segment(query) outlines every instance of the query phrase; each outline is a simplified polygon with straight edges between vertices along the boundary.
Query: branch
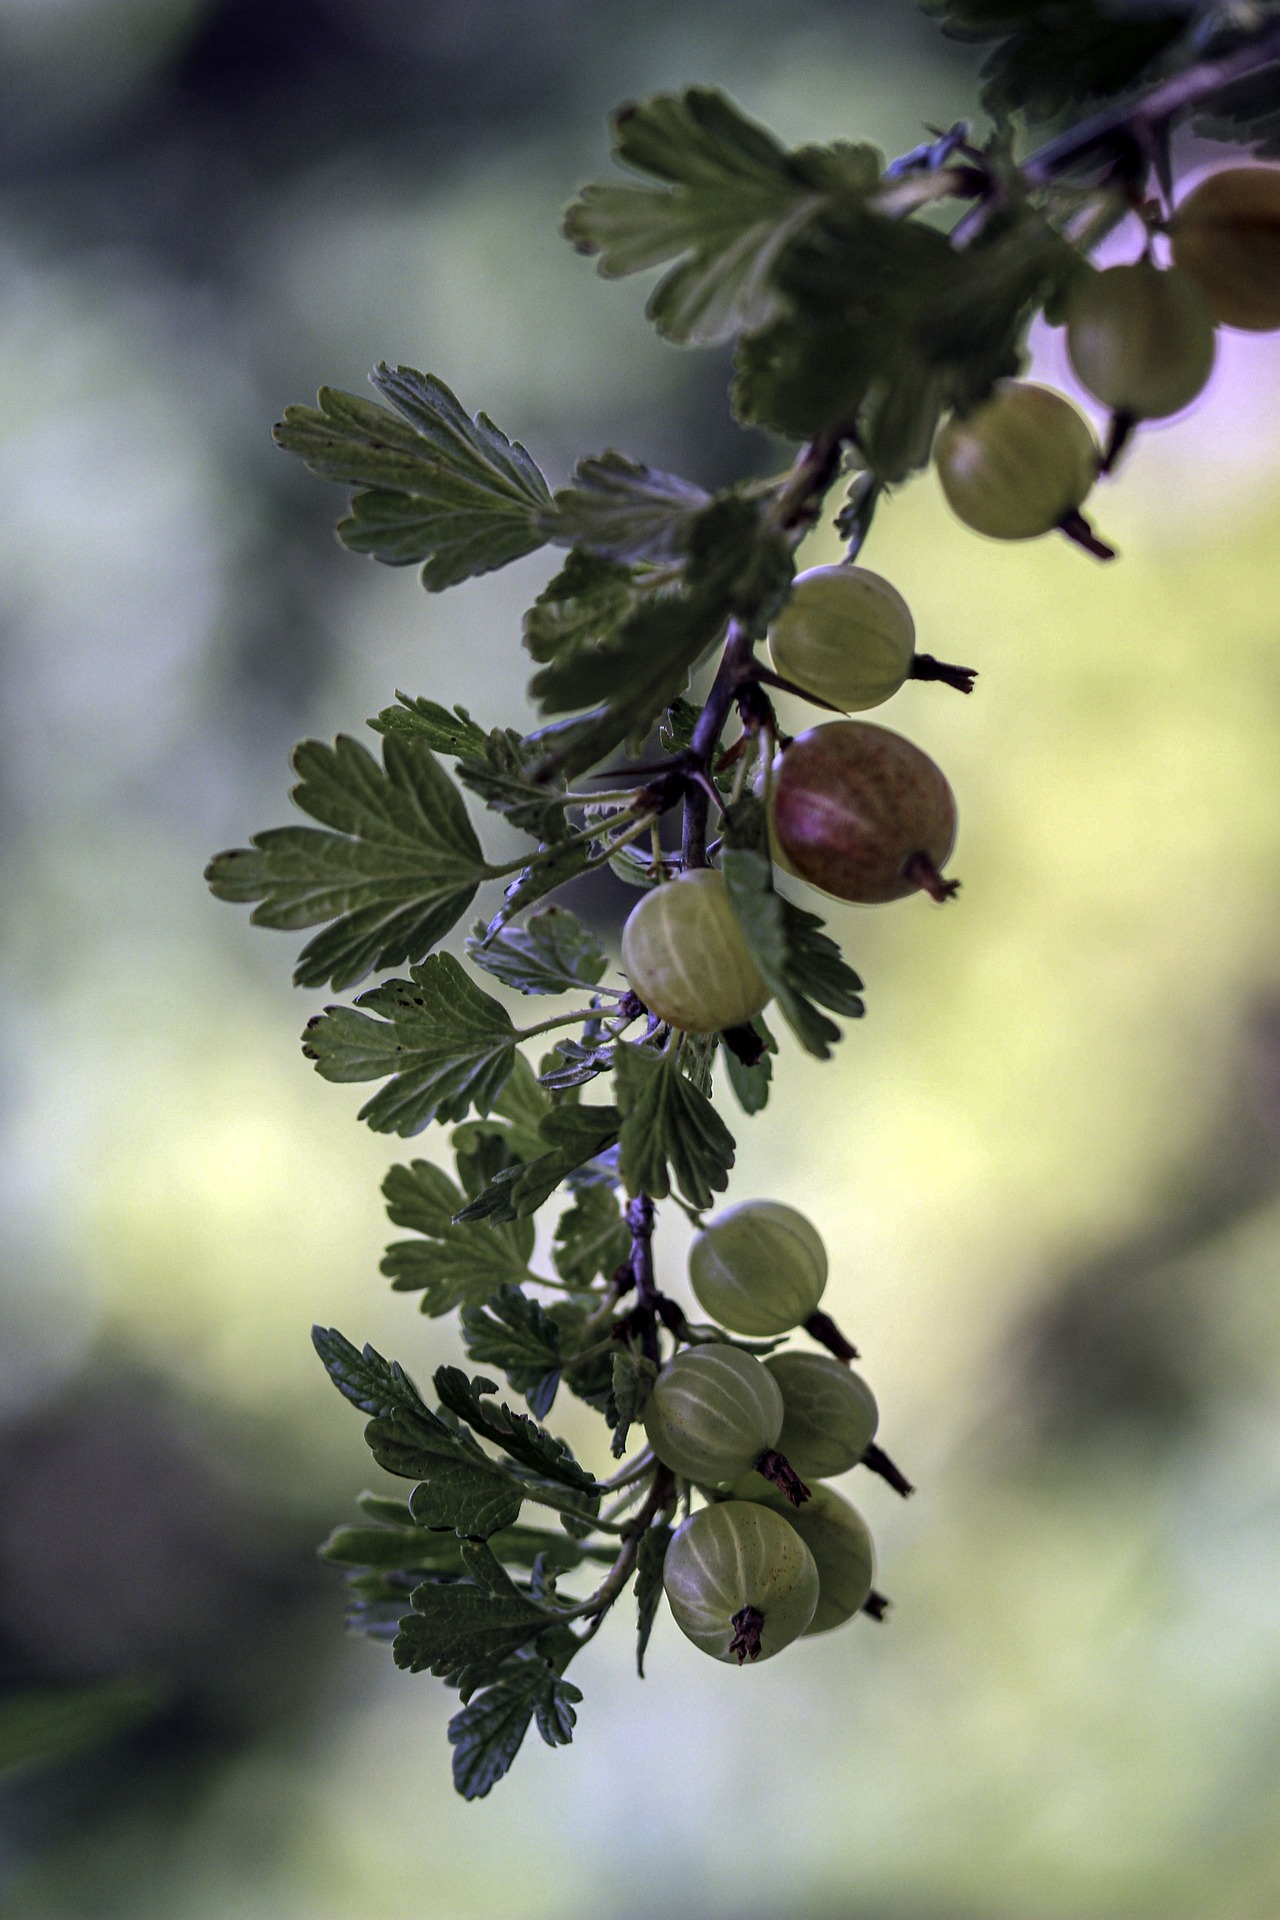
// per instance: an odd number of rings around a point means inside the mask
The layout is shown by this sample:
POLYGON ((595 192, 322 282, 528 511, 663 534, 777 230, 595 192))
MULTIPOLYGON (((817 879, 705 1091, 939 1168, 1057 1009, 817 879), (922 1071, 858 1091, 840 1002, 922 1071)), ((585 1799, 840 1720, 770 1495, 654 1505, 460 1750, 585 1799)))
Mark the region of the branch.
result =
POLYGON ((1148 150, 1152 138, 1178 115, 1194 109, 1268 65, 1280 63, 1280 29, 1273 26, 1245 45, 1216 60, 1205 60, 1177 74, 1125 108, 1101 114, 1047 143, 1020 166, 1024 178, 1032 185, 1047 185, 1098 150, 1114 145, 1119 137, 1128 136, 1148 150))

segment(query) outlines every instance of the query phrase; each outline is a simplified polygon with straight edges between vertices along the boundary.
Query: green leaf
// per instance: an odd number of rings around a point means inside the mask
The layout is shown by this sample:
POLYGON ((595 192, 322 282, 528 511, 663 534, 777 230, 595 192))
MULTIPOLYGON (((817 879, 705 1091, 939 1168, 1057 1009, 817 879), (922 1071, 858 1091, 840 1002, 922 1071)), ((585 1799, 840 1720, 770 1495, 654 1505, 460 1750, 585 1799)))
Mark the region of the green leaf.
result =
POLYGON ((610 1450, 615 1458, 621 1458, 625 1452, 630 1425, 641 1417, 658 1370, 653 1361, 624 1349, 612 1354, 611 1388, 613 1437, 610 1450))
POLYGON ((615 1073, 619 1104, 623 1117, 620 1137, 622 1174, 630 1193, 646 1192, 658 1200, 671 1194, 673 1180, 689 1204, 700 1211, 711 1206, 714 1193, 726 1190, 735 1152, 734 1140, 711 1104, 680 1071, 672 1051, 662 1055, 633 1044, 619 1043, 615 1055, 615 1073))
POLYGON ((672 1537, 672 1529, 664 1524, 657 1524, 647 1530, 640 1540, 635 1587, 638 1615, 637 1646, 637 1670, 640 1678, 644 1678, 644 1659, 652 1629, 663 1594, 663 1575, 666 1553, 672 1537))
POLYGON ((462 1554, 470 1579, 465 1582, 425 1582, 412 1593, 413 1612, 403 1619, 392 1650, 397 1666, 417 1673, 427 1668, 460 1690, 464 1699, 477 1688, 498 1679, 502 1667, 514 1653, 557 1625, 557 1616, 520 1592, 482 1542, 463 1541, 462 1554))
POLYGON ((578 657, 615 632, 648 591, 636 570, 575 549, 570 552, 563 566, 524 617, 524 645, 536 662, 578 657))
POLYGON ((500 1226, 483 1223, 456 1225, 453 1217, 465 1206, 466 1196, 440 1168, 418 1159, 408 1165, 392 1166, 381 1187, 392 1223, 409 1228, 422 1238, 388 1245, 380 1269, 391 1278, 394 1291, 422 1292, 421 1311, 435 1318, 458 1307, 485 1301, 498 1290, 530 1278, 527 1265, 535 1237, 529 1223, 500 1226))
POLYGON ((966 249, 953 249, 942 232, 916 221, 896 219, 859 205, 834 210, 792 247, 778 265, 777 280, 786 308, 765 332, 739 343, 733 399, 738 419, 800 438, 855 424, 866 460, 880 481, 893 483, 927 462, 937 421, 946 408, 977 405, 997 379, 1020 372, 1027 325, 1060 278, 1075 264, 1071 249, 1035 210, 1012 194, 1009 204, 966 249))
POLYGON ((359 1350, 336 1329, 314 1326, 311 1331, 313 1344, 334 1385, 358 1409, 376 1418, 389 1418, 397 1409, 414 1415, 428 1411, 418 1391, 398 1362, 387 1362, 370 1344, 359 1350))
POLYGON ((535 1419, 543 1420, 553 1404, 561 1373, 560 1328, 538 1302, 526 1296, 517 1284, 496 1291, 486 1306, 473 1306, 463 1310, 461 1320, 468 1356, 479 1364, 500 1367, 514 1391, 524 1394, 535 1419))
POLYGON ((560 994, 577 988, 590 989, 599 983, 608 965, 598 940, 569 909, 553 905, 531 915, 522 928, 508 927, 486 943, 484 924, 478 925, 467 944, 467 954, 474 964, 517 991, 530 995, 560 994))
POLYGON ((436 752, 457 758, 478 757, 484 754, 490 736, 472 719, 468 710, 459 704, 450 710, 426 698, 412 698, 397 691, 397 705, 384 709, 367 724, 379 734, 407 737, 436 752))
POLYGON ((517 1656, 504 1667, 501 1677, 451 1719, 447 1735, 454 1748, 452 1768, 455 1788, 466 1800, 484 1797, 512 1765, 535 1713, 542 1738, 550 1745, 569 1744, 576 1719, 574 1707, 583 1697, 579 1688, 557 1676, 535 1658, 517 1656))
POLYGON ((691 672, 717 639, 725 623, 726 607, 715 595, 666 592, 641 603, 618 628, 605 634, 590 651, 571 652, 557 657, 534 676, 530 689, 545 714, 565 713, 584 707, 593 709, 569 721, 538 729, 529 740, 544 756, 543 765, 573 775, 586 771, 624 741, 641 739, 660 714, 685 687, 691 672))
MULTIPOLYGON (((393 1571, 462 1574, 466 1571, 458 1535, 413 1524, 368 1526, 337 1526, 319 1549, 320 1556, 335 1566, 393 1571)), ((540 1559, 549 1571, 568 1572, 588 1561, 609 1566, 615 1555, 609 1547, 586 1547, 559 1532, 524 1526, 512 1526, 489 1535, 488 1546, 500 1562, 530 1569, 540 1559)))
POLYGON ((815 216, 830 193, 866 192, 876 183, 879 163, 868 148, 805 149, 789 155, 770 133, 749 119, 720 91, 692 87, 679 95, 660 95, 620 110, 613 119, 614 154, 619 163, 660 182, 660 186, 589 185, 567 212, 564 232, 581 253, 598 255, 600 273, 617 278, 675 261, 653 291, 646 310, 665 337, 684 344, 713 344, 766 325, 778 305, 770 274, 781 249, 815 216))
POLYGON ((491 875, 457 789, 424 744, 405 735, 384 740, 382 767, 357 741, 341 735, 333 747, 309 740, 294 750, 293 765, 300 778, 291 796, 298 807, 333 831, 293 826, 254 835, 251 847, 218 854, 206 870, 206 879, 217 898, 238 903, 259 902, 250 918, 256 923, 289 930, 331 921, 302 951, 293 979, 302 986, 348 987, 372 969, 422 958, 466 911, 480 882, 491 875))
POLYGON ((389 1077, 388 1084, 366 1102, 358 1114, 374 1131, 414 1134, 436 1119, 445 1122, 460 1119, 473 1107, 482 1115, 494 1105, 514 1067, 518 1034, 502 1005, 479 989, 451 955, 437 955, 410 970, 410 978, 390 980, 360 995, 356 1008, 331 1007, 307 1024, 303 1049, 324 1079, 342 1083, 389 1077))
POLYGON ((703 489, 679 477, 649 468, 613 451, 579 462, 571 485, 555 494, 555 519, 548 524, 551 536, 558 544, 569 545, 613 562, 665 562, 681 556, 691 518, 708 504, 711 496, 703 489))
POLYGON ((415 1519, 424 1527, 452 1528, 477 1538, 515 1524, 525 1494, 519 1481, 487 1457, 469 1436, 458 1435, 428 1409, 398 1363, 388 1363, 368 1344, 361 1353, 335 1329, 316 1328, 312 1336, 319 1356, 340 1392, 361 1410, 374 1416, 365 1428, 365 1438, 378 1463, 394 1475, 423 1482, 414 1489, 410 1504, 415 1519))
POLYGON ((739 1104, 747 1115, 753 1115, 763 1110, 768 1102, 772 1076, 771 1056, 777 1052, 777 1045, 762 1016, 757 1015, 751 1024, 764 1041, 765 1050, 760 1059, 752 1066, 745 1065, 727 1044, 721 1047, 721 1056, 729 1083, 739 1104))
POLYGON ((1040 121, 1138 85, 1189 30, 1189 21, 1196 9, 1178 0, 1075 0, 1065 7, 1060 0, 920 0, 924 10, 938 19, 944 33, 955 39, 994 44, 983 66, 982 104, 997 118, 1019 110, 1040 121))
POLYGON ((63 1762, 109 1742, 154 1716, 165 1703, 155 1686, 127 1677, 75 1684, 44 1685, 8 1692, 0 1702, 0 1778, 28 1769, 63 1762))
POLYGON ((566 840, 571 832, 562 800, 563 784, 542 775, 539 770, 544 756, 530 745, 513 729, 492 732, 488 737, 481 757, 462 759, 458 766, 458 778, 481 798, 488 809, 506 817, 512 825, 550 845, 566 840))
MULTIPOLYGON (((484 937, 490 939, 519 914, 588 869, 596 859, 597 849, 590 839, 577 839, 541 848, 509 884, 505 891, 503 906, 489 924, 484 937)), ((545 732, 531 737, 544 757, 544 765, 549 763, 545 732)))
POLYGON ((608 1279, 630 1255, 631 1237, 612 1188, 604 1185, 591 1185, 580 1190, 573 1205, 561 1214, 555 1229, 552 1256, 557 1273, 568 1285, 587 1289, 598 1276, 608 1279))
POLYGON ((540 1126, 540 1136, 549 1144, 546 1152, 499 1174, 492 1184, 456 1216, 459 1221, 490 1219, 503 1223, 534 1213, 566 1177, 612 1147, 618 1137, 621 1119, 617 1108, 609 1106, 568 1105, 552 1109, 540 1126))
POLYGON ((546 543, 542 521, 551 503, 547 483, 523 447, 507 439, 483 413, 471 418, 443 382, 409 368, 380 366, 371 379, 397 411, 329 388, 320 390, 318 409, 291 405, 274 433, 279 446, 296 453, 321 477, 359 487, 338 535, 348 547, 395 566, 424 562, 423 583, 433 591, 500 567, 546 543))
POLYGON ((593 1476, 578 1465, 566 1443, 549 1434, 526 1415, 513 1412, 505 1403, 495 1403, 488 1397, 496 1392, 496 1384, 480 1375, 471 1381, 459 1367, 441 1366, 433 1377, 442 1405, 503 1450, 534 1475, 591 1497, 600 1490, 593 1476))

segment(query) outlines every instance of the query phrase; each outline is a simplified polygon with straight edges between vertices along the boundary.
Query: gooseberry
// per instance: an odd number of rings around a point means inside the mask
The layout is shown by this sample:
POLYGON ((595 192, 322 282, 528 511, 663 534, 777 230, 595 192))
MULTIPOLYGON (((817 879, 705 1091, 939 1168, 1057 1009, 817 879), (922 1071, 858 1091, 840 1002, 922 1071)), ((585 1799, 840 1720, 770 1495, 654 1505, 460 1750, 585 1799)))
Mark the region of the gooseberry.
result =
POLYGON ((902 898, 921 888, 940 901, 957 891, 957 883, 943 881, 940 871, 953 849, 956 829, 955 799, 937 764, 905 738, 871 722, 847 720, 828 723, 803 733, 787 747, 773 789, 773 826, 779 844, 799 877, 842 899, 870 905, 902 898))
POLYGON ((689 1251, 689 1270, 692 1287, 699 1304, 712 1318, 731 1331, 756 1337, 785 1332, 805 1320, 818 1304, 827 1279, 827 1255, 818 1232, 800 1211, 781 1203, 754 1199, 729 1208, 698 1235, 689 1251))
POLYGON ((694 869, 646 894, 629 915, 622 933, 622 966, 636 994, 652 1012, 675 1028, 696 1033, 715 1032, 748 1022, 768 1004, 772 993, 758 971, 741 932, 721 873, 713 868, 694 869))
POLYGON ((1219 321, 1244 330, 1263 331, 1280 328, 1280 168, 1259 166, 1222 169, 1202 180, 1176 208, 1169 228, 1176 265, 1198 283, 1219 321))
POLYGON ((808 570, 795 579, 790 597, 768 631, 769 652, 777 672, 807 692, 843 711, 854 712, 874 707, 893 696, 909 676, 915 650, 915 627, 909 608, 895 587, 875 573, 854 565, 829 565, 808 570))
POLYGON ((976 531, 1000 539, 1027 539, 1073 522, 1098 475, 1100 455, 1092 430, 1083 415, 1060 394, 1032 382, 1006 381, 998 383, 990 397, 970 414, 951 416, 940 429, 933 454, 944 496, 959 519, 976 531))
POLYGON ((657 1459, 676 1472, 699 1482, 718 1484, 734 1480, 775 1448, 784 1413, 780 1386, 755 1357, 725 1343, 710 1343, 678 1352, 659 1372, 645 1407, 644 1426, 657 1459))
POLYGON ((1110 410, 1129 419, 1160 418, 1182 410, 1203 390, 1212 369, 1216 344, 1213 311, 1194 278, 1175 267, 1163 272, 1144 261, 1081 274, 1071 288, 1067 311, 1067 347, 1072 366, 1083 385, 1110 410))
POLYGON ((763 1365, 781 1391, 784 1419, 774 1443, 802 1478, 826 1478, 846 1471, 861 1460, 876 1435, 879 1409, 871 1389, 859 1374, 828 1355, 800 1351, 771 1354, 763 1365))
POLYGON ((725 1662, 771 1657, 806 1631, 819 1602, 820 1577, 813 1556, 798 1532, 778 1513, 763 1504, 734 1499, 698 1510, 677 1530, 668 1547, 664 1568, 664 1589, 677 1625, 701 1650, 725 1662))
POLYGON ((754 1472, 733 1485, 733 1497, 757 1502, 782 1515, 805 1543, 813 1557, 819 1577, 819 1600, 806 1634, 825 1632, 842 1624, 861 1611, 873 1590, 875 1574, 874 1545, 862 1514, 829 1486, 816 1486, 809 1501, 798 1511, 789 1510, 784 1498, 754 1472))

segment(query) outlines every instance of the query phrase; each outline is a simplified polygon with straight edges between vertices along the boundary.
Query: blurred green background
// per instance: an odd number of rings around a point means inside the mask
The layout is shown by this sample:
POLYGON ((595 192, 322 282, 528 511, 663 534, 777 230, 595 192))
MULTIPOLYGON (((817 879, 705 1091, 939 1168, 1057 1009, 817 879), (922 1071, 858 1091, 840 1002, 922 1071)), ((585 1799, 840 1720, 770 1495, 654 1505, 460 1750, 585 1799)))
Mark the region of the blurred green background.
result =
MULTIPOLYGON (((285 817, 286 751, 299 735, 354 727, 402 686, 506 723, 524 709, 518 614, 548 572, 544 557, 430 600, 413 578, 343 556, 329 531, 341 498, 271 448, 269 423, 323 381, 356 389, 380 357, 428 367, 522 438, 552 477, 608 444, 720 484, 775 457, 728 423, 720 357, 678 355, 649 336, 636 287, 605 285, 557 237, 559 207, 605 160, 604 115, 623 97, 693 80, 720 84, 791 141, 864 135, 897 152, 971 106, 974 67, 900 0, 658 0, 0 0, 0 472, 0 1769, 0 1906, 25 1920, 453 1920, 468 1915, 901 1920, 1270 1920, 1280 1909, 1280 540, 1280 342, 1228 337, 1211 393, 1190 418, 1144 436, 1097 513, 1124 558, 1105 570, 1061 542, 1000 549, 957 528, 924 478, 883 509, 865 557, 908 595, 925 649, 982 670, 974 698, 912 684, 884 717, 937 755, 960 796, 959 904, 835 913, 870 1008, 829 1068, 788 1053, 768 1115, 741 1129, 736 1196, 782 1196, 812 1213, 833 1252, 832 1309, 863 1346, 889 1446, 922 1488, 910 1504, 855 1475, 895 1612, 740 1676, 704 1660, 663 1621, 641 1686, 624 1607, 582 1661, 587 1696, 572 1749, 531 1748, 491 1799, 466 1808, 448 1783, 445 1691, 341 1633, 341 1593, 312 1550, 375 1470, 308 1347, 313 1318, 374 1341, 426 1377, 453 1339, 385 1290, 378 1181, 397 1150, 353 1122, 359 1096, 310 1074, 294 1037, 317 1003, 290 993, 291 945, 207 898, 207 855, 285 817)), ((683 1231, 662 1225, 667 1283, 682 1292, 683 1231)), ((1041 376, 1069 386, 1057 337, 1036 336, 1041 376)), ((577 902, 603 926, 628 902, 606 888, 577 902)))

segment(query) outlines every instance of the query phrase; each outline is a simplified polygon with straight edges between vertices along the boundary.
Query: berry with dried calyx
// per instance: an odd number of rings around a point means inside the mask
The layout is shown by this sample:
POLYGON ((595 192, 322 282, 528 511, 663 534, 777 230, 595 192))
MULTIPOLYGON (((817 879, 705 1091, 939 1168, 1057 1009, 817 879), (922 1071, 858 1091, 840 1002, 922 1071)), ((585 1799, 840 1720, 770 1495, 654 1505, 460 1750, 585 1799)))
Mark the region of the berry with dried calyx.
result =
POLYGON ((744 940, 721 873, 711 868, 694 869, 646 894, 627 918, 621 942, 623 968, 639 1000, 662 1020, 683 1031, 707 1033, 746 1024, 765 1008, 772 996, 744 940))
POLYGON ((722 1661, 741 1665, 778 1653, 807 1630, 814 1617, 820 1594, 819 1574, 812 1554, 799 1534, 781 1514, 762 1504, 735 1499, 715 1504, 693 1514, 676 1532, 667 1550, 663 1574, 664 1589, 677 1625, 701 1650, 722 1661))
POLYGON ((1280 329, 1280 168, 1259 166, 1222 169, 1201 181, 1176 208, 1169 227, 1175 264, 1198 283, 1220 323, 1252 332, 1280 329))
POLYGON ((710 1317, 733 1332, 758 1337, 784 1332, 802 1323, 818 1304, 827 1280, 827 1255, 817 1230, 800 1211, 775 1201, 752 1200, 727 1209, 697 1236, 689 1251, 689 1271, 694 1294, 710 1317))
POLYGON ((1216 341, 1213 311, 1193 277, 1174 267, 1163 272, 1147 261, 1083 273, 1073 283, 1068 302, 1066 337, 1070 361, 1083 386, 1109 409, 1129 420, 1158 419, 1181 411, 1204 389, 1213 368, 1216 341))
POLYGON ((1031 382, 1003 381, 972 413, 951 416, 940 429, 933 454, 944 496, 959 519, 978 532, 1001 540, 1029 540, 1059 527, 1079 538, 1084 525, 1079 510, 1099 475, 1100 453, 1089 422, 1062 395, 1031 382))

